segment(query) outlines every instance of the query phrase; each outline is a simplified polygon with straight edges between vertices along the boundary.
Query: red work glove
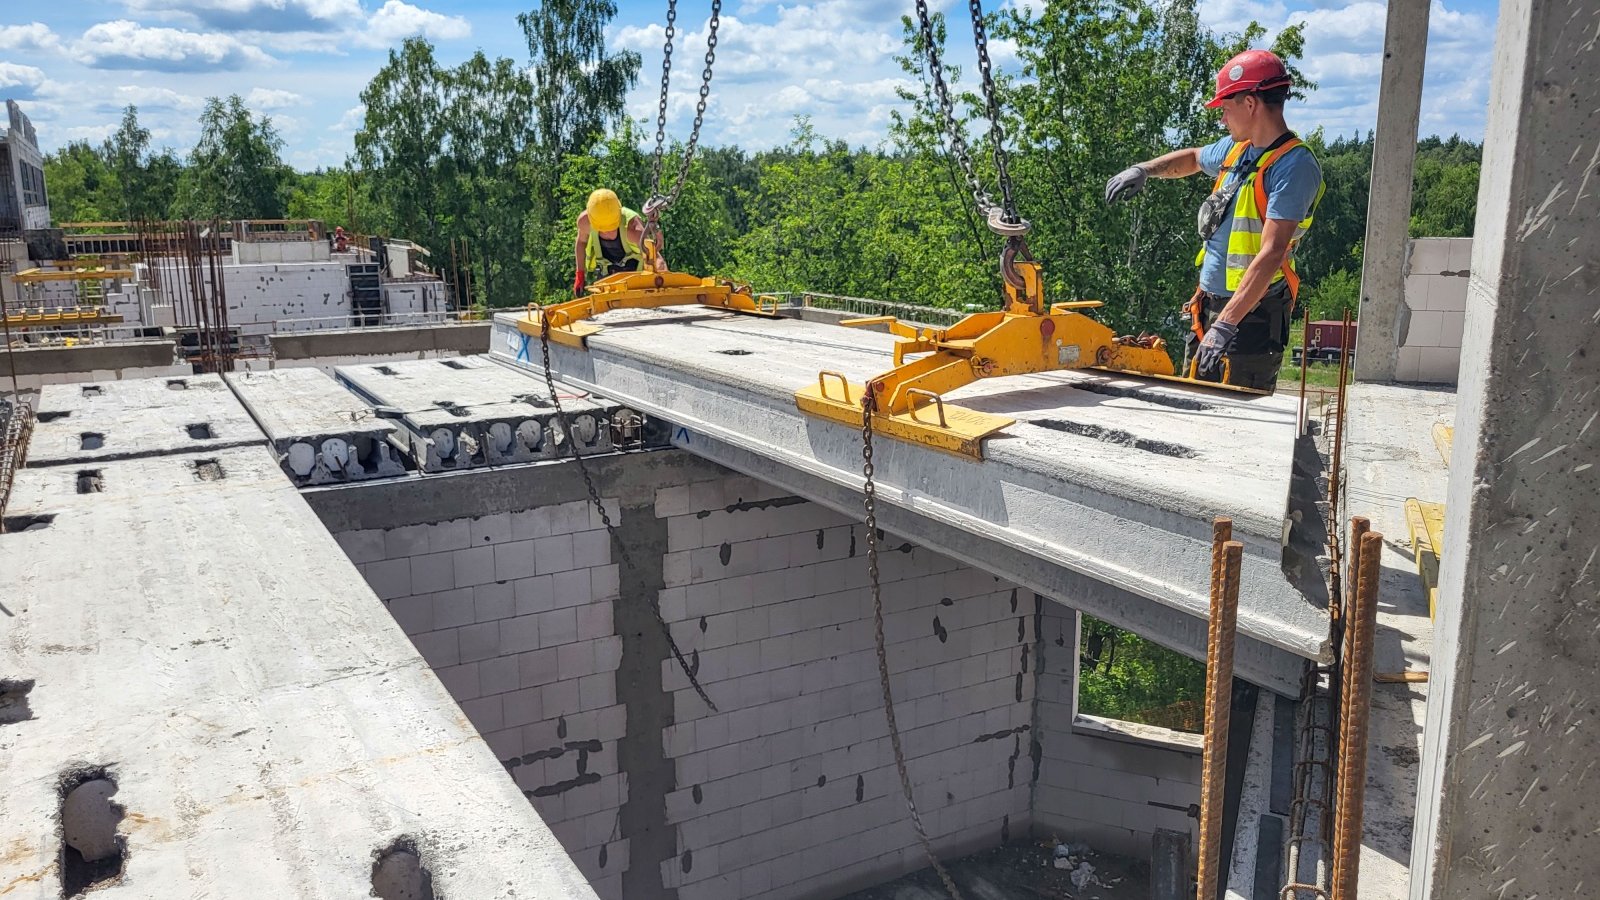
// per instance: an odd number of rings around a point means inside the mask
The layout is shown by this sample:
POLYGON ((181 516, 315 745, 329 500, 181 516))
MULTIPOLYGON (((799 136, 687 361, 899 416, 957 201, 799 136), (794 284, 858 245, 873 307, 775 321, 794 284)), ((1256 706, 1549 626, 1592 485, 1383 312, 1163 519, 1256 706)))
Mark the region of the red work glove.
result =
POLYGON ((573 286, 573 293, 574 297, 582 297, 586 283, 586 273, 582 269, 576 270, 573 286))

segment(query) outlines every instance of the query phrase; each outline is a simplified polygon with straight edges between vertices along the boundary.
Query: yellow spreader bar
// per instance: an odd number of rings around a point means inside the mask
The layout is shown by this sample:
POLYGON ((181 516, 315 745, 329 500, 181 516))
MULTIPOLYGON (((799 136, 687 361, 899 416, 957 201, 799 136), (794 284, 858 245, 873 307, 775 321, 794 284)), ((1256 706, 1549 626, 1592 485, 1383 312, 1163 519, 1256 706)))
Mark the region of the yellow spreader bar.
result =
POLYGON ((593 284, 586 295, 569 301, 544 307, 529 304, 526 317, 517 321, 520 333, 538 337, 543 331, 543 319, 549 318, 549 340, 567 346, 583 349, 588 338, 604 327, 585 321, 606 312, 622 309, 645 309, 673 306, 693 305, 770 318, 777 317, 778 298, 753 294, 748 285, 723 279, 705 278, 677 272, 638 272, 613 275, 593 284))

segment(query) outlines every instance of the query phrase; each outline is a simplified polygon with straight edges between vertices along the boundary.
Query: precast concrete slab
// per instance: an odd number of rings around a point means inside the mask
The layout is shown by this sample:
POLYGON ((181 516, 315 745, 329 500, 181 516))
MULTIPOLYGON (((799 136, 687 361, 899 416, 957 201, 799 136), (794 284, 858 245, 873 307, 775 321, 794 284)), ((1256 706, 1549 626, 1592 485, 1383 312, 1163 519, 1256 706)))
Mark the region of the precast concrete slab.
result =
POLYGON ((331 897, 594 898, 595 893, 360 575, 265 448, 239 448, 208 456, 172 455, 106 463, 99 491, 82 492, 71 469, 56 467, 21 472, 8 514, 8 532, 0 535, 0 599, 6 622, 0 648, 0 836, 0 895, 41 900, 76 894, 66 884, 105 877, 94 897, 331 897), (433 894, 372 891, 377 873, 405 875, 412 849, 432 876, 433 894), (77 808, 114 789, 110 801, 85 815, 77 808), (103 780, 86 799, 73 789, 82 780, 103 780), (83 860, 110 849, 114 855, 86 870, 83 860))
POLYGON ((402 457, 405 442, 400 439, 398 426, 377 417, 373 407, 316 368, 300 368, 226 374, 226 381, 268 437, 285 473, 297 485, 322 485, 402 475, 406 472, 402 457))
MULTIPOLYGON (((453 471, 478 467, 552 459, 569 453, 567 431, 562 427, 544 382, 481 356, 336 367, 336 378, 375 405, 392 408, 407 431, 417 466, 425 472, 453 471)), ((584 390, 566 387, 560 399, 582 452, 602 452, 612 449, 610 414, 619 405, 592 397, 584 390)))
POLYGON ((28 464, 34 467, 111 461, 177 453, 205 452, 262 443, 265 436, 218 374, 207 374, 43 386, 37 406, 37 421, 29 452, 28 464))
MULTIPOLYGON (((948 395, 951 402, 1018 420, 987 443, 981 461, 879 436, 874 459, 882 527, 1201 659, 1205 651, 1213 516, 1231 516, 1234 538, 1244 543, 1237 660, 1239 675, 1282 693, 1297 694, 1304 659, 1327 659, 1327 602, 1311 552, 1289 538, 1295 451, 1297 402, 1295 397, 1245 397, 1088 372, 1063 372, 978 382, 948 395)), ((673 423, 672 443, 851 515, 861 515, 861 430, 801 414, 792 395, 828 369, 859 383, 891 367, 893 339, 887 335, 792 319, 762 320, 693 308, 606 313, 586 351, 552 345, 551 361, 561 378, 673 423)), ((497 315, 492 352, 503 360, 537 372, 540 343, 517 330, 518 313, 497 315)))

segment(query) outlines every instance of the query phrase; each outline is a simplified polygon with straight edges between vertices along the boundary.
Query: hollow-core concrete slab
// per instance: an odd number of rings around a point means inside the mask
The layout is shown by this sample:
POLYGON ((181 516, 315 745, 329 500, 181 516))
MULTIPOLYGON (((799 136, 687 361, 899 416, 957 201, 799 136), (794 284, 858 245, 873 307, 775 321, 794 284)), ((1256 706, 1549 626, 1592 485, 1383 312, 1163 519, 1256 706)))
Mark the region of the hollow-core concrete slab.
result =
MULTIPOLYGON (((480 356, 343 366, 334 370, 339 381, 376 405, 392 407, 409 434, 416 465, 427 473, 550 459, 567 454, 569 437, 559 423, 545 383, 480 356)), ((617 404, 600 401, 575 388, 566 387, 560 400, 584 452, 603 452, 612 448, 609 413, 617 404)))
POLYGON ((348 898, 370 896, 375 858, 404 838, 415 843, 441 897, 591 899, 596 895, 266 449, 245 447, 208 454, 214 465, 199 467, 193 454, 106 463, 101 491, 79 494, 73 471, 60 467, 26 470, 19 476, 7 517, 32 517, 40 528, 0 535, 0 678, 7 683, 0 728, 0 895, 41 900, 61 897, 59 810, 62 778, 103 767, 115 783, 127 856, 119 878, 93 895, 109 898, 196 897, 348 898))
POLYGON ((217 374, 208 374, 44 386, 37 405, 37 421, 29 449, 28 464, 33 467, 110 461, 177 453, 203 452, 262 443, 265 436, 217 374))
POLYGON ((227 383, 266 433, 285 473, 298 485, 330 484, 405 474, 397 426, 376 416, 373 407, 316 368, 298 368, 227 374, 227 383))
MULTIPOLYGON (((982 462, 880 436, 875 455, 882 526, 1192 655, 1204 655, 1212 517, 1231 516, 1235 538, 1245 543, 1240 612, 1239 675, 1284 693, 1296 693, 1303 659, 1326 656, 1327 617, 1317 584, 1304 585, 1299 561, 1286 552, 1296 428, 1295 397, 1246 398, 1081 371, 980 381, 947 398, 967 407, 1014 417, 1018 422, 987 442, 982 462)), ((607 313, 586 351, 552 346, 552 362, 561 378, 674 423, 672 443, 851 514, 861 511, 861 436, 858 428, 804 416, 792 396, 826 368, 860 383, 892 366, 890 336, 798 320, 762 320, 693 308, 607 313)), ((540 358, 539 342, 518 332, 515 313, 497 316, 493 354, 535 372, 540 358)))

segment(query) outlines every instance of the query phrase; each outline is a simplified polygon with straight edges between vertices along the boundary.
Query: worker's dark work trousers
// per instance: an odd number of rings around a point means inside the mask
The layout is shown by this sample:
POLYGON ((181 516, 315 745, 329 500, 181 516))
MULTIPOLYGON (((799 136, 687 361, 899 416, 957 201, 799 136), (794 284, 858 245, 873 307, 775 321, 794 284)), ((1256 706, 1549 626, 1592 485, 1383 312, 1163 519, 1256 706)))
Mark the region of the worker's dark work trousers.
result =
MULTIPOLYGON (((1287 282, 1281 279, 1272 284, 1257 305, 1239 324, 1238 331, 1226 355, 1230 384, 1271 393, 1275 390, 1289 336, 1290 320, 1290 296, 1287 282)), ((1201 296, 1204 327, 1208 329, 1226 305, 1229 297, 1202 292, 1201 296)), ((1191 331, 1186 334, 1183 372, 1187 372, 1198 346, 1198 340, 1191 331)))

